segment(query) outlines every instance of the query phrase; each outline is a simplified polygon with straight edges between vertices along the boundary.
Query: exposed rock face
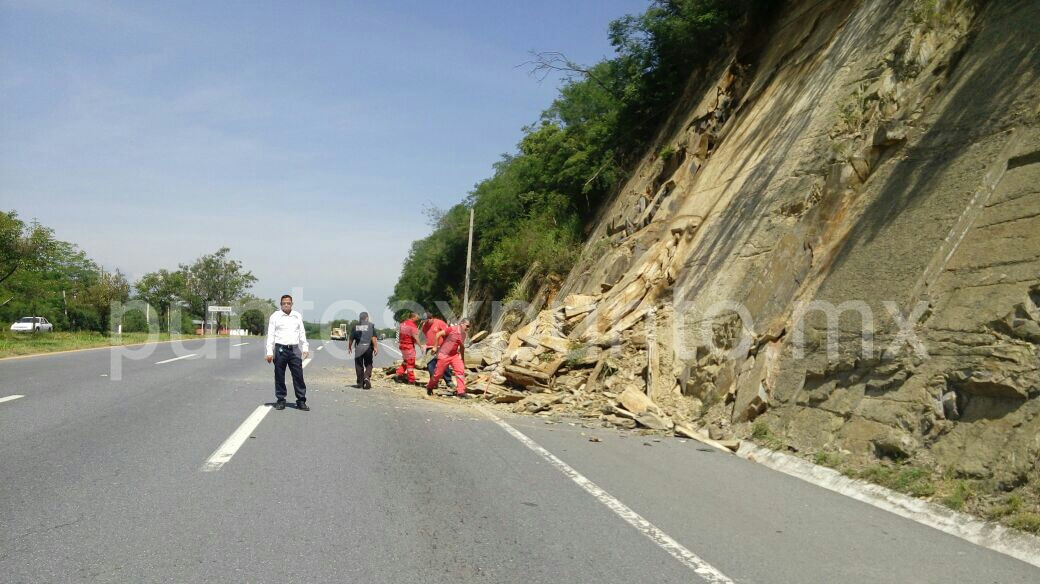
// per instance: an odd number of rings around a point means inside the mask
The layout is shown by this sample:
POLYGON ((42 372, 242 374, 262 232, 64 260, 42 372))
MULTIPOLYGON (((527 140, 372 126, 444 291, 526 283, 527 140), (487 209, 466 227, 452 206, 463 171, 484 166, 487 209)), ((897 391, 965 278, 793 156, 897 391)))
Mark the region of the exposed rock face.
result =
MULTIPOLYGON (((680 393, 705 405, 698 414, 715 411, 714 427, 745 432, 757 417, 802 452, 833 448, 868 457, 918 460, 965 477, 1037 477, 1040 452, 1040 137, 1040 3, 1024 1, 990 2, 977 9, 968 2, 918 3, 872 0, 856 3, 834 0, 791 7, 755 58, 735 59, 692 107, 678 134, 661 139, 674 153, 666 160, 649 155, 593 232, 582 261, 564 284, 559 297, 572 299, 528 326, 552 338, 603 349, 642 342, 645 362, 637 373, 647 398, 662 403, 680 393)), ((566 342, 533 340, 524 346, 563 353, 566 342)), ((604 385, 601 357, 585 388, 604 385)))

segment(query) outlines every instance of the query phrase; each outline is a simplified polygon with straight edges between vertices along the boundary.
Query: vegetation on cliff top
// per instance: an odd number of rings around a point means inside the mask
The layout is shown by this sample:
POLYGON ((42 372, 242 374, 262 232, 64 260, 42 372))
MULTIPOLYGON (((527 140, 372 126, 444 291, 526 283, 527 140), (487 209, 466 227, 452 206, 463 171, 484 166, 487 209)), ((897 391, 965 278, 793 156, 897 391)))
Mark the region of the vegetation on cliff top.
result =
POLYGON ((562 278, 575 262, 584 233, 648 146, 683 92, 691 73, 718 56, 729 36, 779 2, 772 0, 654 0, 644 13, 615 20, 609 26, 609 36, 617 56, 586 68, 557 53, 538 53, 530 64, 534 73, 562 72, 565 76, 557 98, 536 123, 526 127, 516 153, 506 155, 495 165, 493 175, 479 183, 460 204, 432 214, 433 233, 413 243, 389 303, 411 300, 431 309, 439 299, 461 308, 459 293, 464 277, 469 211, 474 208, 475 237, 472 281, 475 288, 496 299, 503 298, 531 268, 536 278, 562 278))

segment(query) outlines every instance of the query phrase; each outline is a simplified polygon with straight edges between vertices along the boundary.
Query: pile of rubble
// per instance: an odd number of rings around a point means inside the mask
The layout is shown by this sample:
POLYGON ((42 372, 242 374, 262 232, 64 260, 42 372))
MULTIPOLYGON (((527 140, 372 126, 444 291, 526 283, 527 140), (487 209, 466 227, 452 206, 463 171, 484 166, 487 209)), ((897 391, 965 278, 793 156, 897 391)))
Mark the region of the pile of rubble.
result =
MULTIPOLYGON (((664 407, 650 398, 651 377, 650 356, 652 346, 643 327, 628 325, 623 329, 593 336, 592 340, 580 341, 592 327, 579 327, 585 319, 595 314, 600 296, 576 295, 567 296, 562 305, 542 311, 526 325, 512 333, 501 331, 489 334, 485 330, 473 335, 465 351, 467 387, 471 393, 493 404, 508 405, 515 413, 582 418, 586 423, 690 438, 733 450, 737 448, 737 440, 714 441, 705 431, 696 429, 687 421, 697 414, 664 407)), ((420 361, 416 371, 417 382, 424 385, 429 378, 420 361)), ((394 376, 396 365, 383 370, 388 377, 394 376)))

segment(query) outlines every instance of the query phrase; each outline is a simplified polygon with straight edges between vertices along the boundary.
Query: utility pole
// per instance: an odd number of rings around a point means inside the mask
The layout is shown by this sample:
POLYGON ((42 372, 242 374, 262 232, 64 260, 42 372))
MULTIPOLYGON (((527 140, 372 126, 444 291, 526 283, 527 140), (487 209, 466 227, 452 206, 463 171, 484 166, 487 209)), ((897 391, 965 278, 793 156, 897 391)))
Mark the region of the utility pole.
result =
POLYGON ((468 314, 469 283, 473 236, 474 208, 471 208, 470 212, 468 241, 466 267, 464 293, 464 302, 462 312, 462 318, 466 318, 468 314))

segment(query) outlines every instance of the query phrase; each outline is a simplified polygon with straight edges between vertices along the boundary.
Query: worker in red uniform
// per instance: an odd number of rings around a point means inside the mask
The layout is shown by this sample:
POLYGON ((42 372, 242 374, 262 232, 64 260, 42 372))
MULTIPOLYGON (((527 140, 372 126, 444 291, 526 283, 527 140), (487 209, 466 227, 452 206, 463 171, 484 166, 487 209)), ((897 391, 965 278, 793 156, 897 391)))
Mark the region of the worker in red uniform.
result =
MULTIPOLYGON (((436 369, 438 361, 437 352, 447 333, 449 328, 447 324, 442 320, 427 314, 422 323, 422 329, 426 342, 426 351, 433 351, 433 357, 427 364, 427 368, 430 378, 432 378, 436 369)), ((452 381, 454 370, 449 370, 449 373, 445 380, 449 388, 454 388, 454 382, 452 381)))
POLYGON ((418 315, 414 312, 410 312, 407 316, 401 323, 399 329, 399 348, 403 358, 403 363, 397 368, 396 373, 397 378, 402 381, 406 379, 409 384, 414 384, 416 380, 415 376, 416 354, 415 347, 418 342, 421 350, 425 350, 419 340, 419 330, 417 326, 418 315))
POLYGON ((450 327, 439 348, 437 358, 438 362, 434 374, 427 385, 427 395, 432 395, 434 389, 449 366, 454 370, 456 381, 456 389, 455 396, 460 397, 467 397, 464 376, 465 370, 463 358, 464 352, 464 343, 467 331, 471 327, 469 318, 463 318, 456 327, 450 327))

